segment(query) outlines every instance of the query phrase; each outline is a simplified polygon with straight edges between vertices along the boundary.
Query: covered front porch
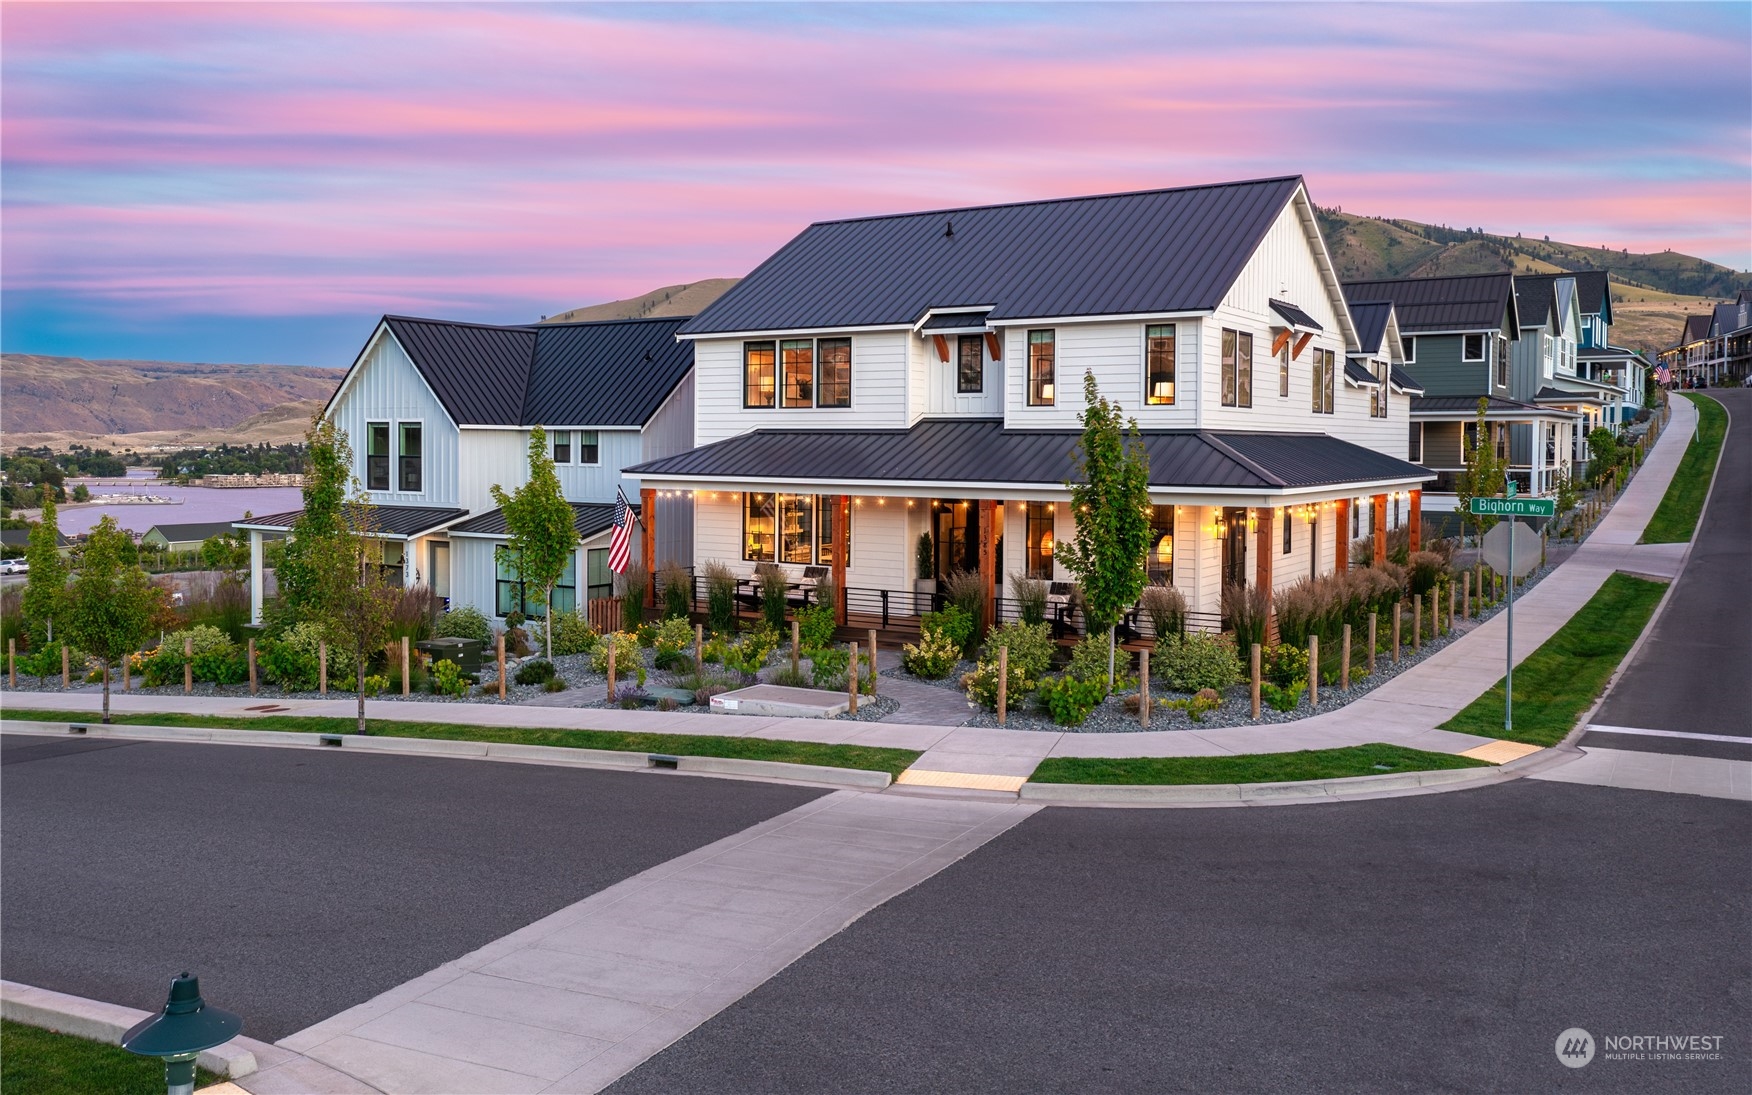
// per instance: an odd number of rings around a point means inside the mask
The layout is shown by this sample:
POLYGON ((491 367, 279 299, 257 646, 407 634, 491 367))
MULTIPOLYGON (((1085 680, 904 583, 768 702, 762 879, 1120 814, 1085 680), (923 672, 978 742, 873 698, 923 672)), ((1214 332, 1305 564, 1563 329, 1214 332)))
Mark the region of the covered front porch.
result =
MULTIPOLYGON (((1574 461, 1575 432, 1580 416, 1564 409, 1490 396, 1484 422, 1488 442, 1499 459, 1507 462, 1508 475, 1520 495, 1545 496, 1555 493, 1558 477, 1571 474, 1574 461)), ((1451 512, 1457 505, 1456 487, 1469 468, 1469 454, 1477 441, 1479 397, 1416 397, 1411 410, 1411 457, 1435 475, 1428 487, 1425 503, 1432 511, 1451 512)))

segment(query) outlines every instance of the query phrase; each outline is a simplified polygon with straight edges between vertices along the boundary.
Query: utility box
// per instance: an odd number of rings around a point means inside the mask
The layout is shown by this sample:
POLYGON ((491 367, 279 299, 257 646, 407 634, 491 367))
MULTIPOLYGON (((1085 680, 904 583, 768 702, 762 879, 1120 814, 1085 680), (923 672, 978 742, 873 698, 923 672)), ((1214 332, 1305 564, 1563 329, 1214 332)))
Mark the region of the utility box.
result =
POLYGON ((430 657, 434 661, 451 661, 464 675, 477 676, 481 670, 483 645, 479 640, 448 637, 422 641, 416 644, 416 649, 430 657))

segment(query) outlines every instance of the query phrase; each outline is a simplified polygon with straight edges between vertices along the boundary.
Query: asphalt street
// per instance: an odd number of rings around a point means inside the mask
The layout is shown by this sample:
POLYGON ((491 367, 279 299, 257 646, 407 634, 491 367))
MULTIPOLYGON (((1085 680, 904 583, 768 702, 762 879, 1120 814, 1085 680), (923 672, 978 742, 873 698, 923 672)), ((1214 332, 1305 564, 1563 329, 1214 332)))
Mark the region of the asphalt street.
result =
POLYGON ((609 1089, 614 1094, 857 1092, 1107 1092, 1528 1091, 1745 1092, 1751 1075, 1752 961, 1749 957, 1752 807, 1724 800, 1522 780, 1492 789, 1368 802, 1250 809, 1110 810, 1049 809, 863 918, 609 1089), (1572 1025, 1605 1037, 1660 1033, 1723 1036, 1721 1061, 1651 1061, 1595 1060, 1575 1071, 1558 1062, 1555 1041, 1572 1025))
MULTIPOLYGON (((1719 389, 1706 392, 1726 408, 1730 421, 1714 484, 1685 567, 1646 640, 1591 720, 1594 724, 1731 736, 1752 736, 1752 389, 1719 389)), ((1589 733, 1580 744, 1666 752, 1689 751, 1679 740, 1617 734, 1608 736, 1589 733)), ((1752 760, 1752 747, 1723 742, 1705 755, 1752 760)))
POLYGON ((171 977, 185 968, 199 974, 208 1000, 245 1016, 245 1034, 271 1041, 352 1006, 638 872, 802 804, 822 792, 749 782, 330 751, 7 736, 0 737, 0 971, 6 979, 144 1009, 160 1008, 171 977))

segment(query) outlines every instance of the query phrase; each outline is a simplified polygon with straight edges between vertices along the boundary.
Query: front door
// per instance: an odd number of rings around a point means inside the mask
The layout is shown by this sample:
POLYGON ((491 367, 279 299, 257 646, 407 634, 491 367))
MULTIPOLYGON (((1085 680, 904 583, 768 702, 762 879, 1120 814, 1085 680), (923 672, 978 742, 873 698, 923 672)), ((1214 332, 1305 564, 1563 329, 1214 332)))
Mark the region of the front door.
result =
POLYGON ((1222 578, 1224 588, 1233 585, 1245 586, 1247 582, 1246 569, 1247 512, 1245 508, 1224 508, 1224 522, 1222 578))
POLYGON ((976 503, 966 500, 939 499, 933 502, 933 532, 936 548, 936 577, 941 580, 958 570, 979 570, 978 543, 978 511, 976 503))

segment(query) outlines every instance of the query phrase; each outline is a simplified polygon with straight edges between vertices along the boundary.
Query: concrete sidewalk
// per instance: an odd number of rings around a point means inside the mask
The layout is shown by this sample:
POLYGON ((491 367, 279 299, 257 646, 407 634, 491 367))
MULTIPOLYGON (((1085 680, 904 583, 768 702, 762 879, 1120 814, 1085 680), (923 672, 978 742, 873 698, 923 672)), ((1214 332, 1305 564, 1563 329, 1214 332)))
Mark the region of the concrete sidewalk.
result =
MULTIPOLYGON (((1506 665, 1507 621, 1501 612, 1419 664, 1348 705, 1296 722, 1250 727, 1122 733, 1057 733, 894 722, 870 722, 418 701, 367 701, 369 717, 392 720, 457 722, 485 726, 571 728, 752 737, 904 748, 924 751, 915 769, 1012 781, 1025 778, 1044 757, 1210 756, 1342 747, 1377 742, 1458 754, 1490 743, 1493 739, 1443 731, 1437 727, 1501 680, 1506 665)), ((1690 440, 1698 413, 1688 400, 1672 400, 1671 420, 1639 472, 1582 545, 1515 604, 1517 664, 1565 624, 1616 570, 1665 579, 1677 575, 1690 548, 1687 544, 1638 545, 1642 531, 1660 503, 1690 440)), ((113 710, 131 714, 179 712, 249 719, 263 701, 244 698, 114 696, 113 710)), ((96 706, 93 692, 77 690, 66 693, 7 694, 8 705, 63 711, 90 711, 96 706)), ((290 700, 276 704, 275 714, 352 718, 356 701, 349 697, 326 701, 290 700)))

